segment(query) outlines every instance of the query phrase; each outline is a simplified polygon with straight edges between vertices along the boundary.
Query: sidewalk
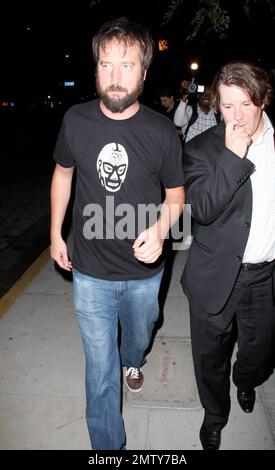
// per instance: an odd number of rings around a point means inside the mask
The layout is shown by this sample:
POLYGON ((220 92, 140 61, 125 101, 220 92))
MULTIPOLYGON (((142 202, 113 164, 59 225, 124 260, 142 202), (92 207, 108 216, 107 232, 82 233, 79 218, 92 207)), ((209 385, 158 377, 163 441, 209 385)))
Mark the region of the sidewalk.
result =
MULTIPOLYGON (((1 319, 0 339, 1 374, 0 389, 0 449, 12 450, 91 449, 84 417, 84 361, 79 330, 73 313, 71 283, 67 281, 55 270, 53 263, 45 251, 42 256, 44 261, 29 270, 15 286, 0 301, 0 306, 12 304, 1 319), (17 299, 12 303, 12 295, 17 295, 17 299)), ((124 389, 124 403, 123 412, 128 440, 127 445, 128 450, 186 450, 201 449, 198 434, 203 415, 196 388, 191 355, 188 304, 178 283, 186 255, 186 251, 178 251, 174 263, 171 280, 164 308, 164 321, 156 336, 153 346, 143 370, 145 377, 145 385, 142 393, 134 395, 124 389)), ((274 374, 265 384, 257 389, 257 400, 253 414, 243 413, 236 401, 236 388, 232 385, 232 407, 229 422, 223 431, 221 449, 275 450, 275 379, 274 374)))

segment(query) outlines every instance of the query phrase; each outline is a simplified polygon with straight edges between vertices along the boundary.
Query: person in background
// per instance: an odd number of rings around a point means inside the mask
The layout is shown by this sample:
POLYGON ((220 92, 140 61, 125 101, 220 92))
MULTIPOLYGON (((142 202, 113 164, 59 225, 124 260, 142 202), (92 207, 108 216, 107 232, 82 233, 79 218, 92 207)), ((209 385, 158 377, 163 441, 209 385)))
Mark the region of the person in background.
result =
POLYGON ((92 47, 96 66, 96 82, 99 99, 74 106, 65 114, 57 141, 54 156, 56 163, 51 186, 51 255, 60 267, 68 271, 73 270, 74 304, 81 332, 86 362, 86 417, 92 448, 102 450, 117 450, 125 448, 126 438, 121 409, 121 364, 126 367, 126 386, 135 394, 142 390, 144 379, 142 368, 146 349, 150 343, 154 326, 159 314, 158 296, 164 263, 162 256, 163 243, 169 230, 183 210, 184 198, 181 146, 174 125, 158 113, 139 103, 148 68, 152 60, 154 44, 149 32, 142 26, 122 17, 113 20, 103 25, 93 39, 92 47), (77 172, 74 208, 74 244, 73 259, 71 263, 61 232, 64 217, 70 196, 73 173, 76 168, 77 172), (120 352, 118 346, 118 321, 121 326, 122 334, 120 352), (162 204, 162 187, 165 199, 162 204), (148 215, 148 206, 152 212, 148 215))
MULTIPOLYGON (((158 94, 160 105, 158 109, 158 111, 169 119, 173 122, 174 122, 174 115, 178 105, 173 93, 170 88, 166 87, 161 89, 158 94)), ((182 135, 181 127, 176 126, 177 132, 179 136, 183 136, 182 135)))
POLYGON ((230 410, 230 379, 233 325, 236 321, 238 330, 237 337, 238 349, 233 368, 233 381, 237 389, 237 399, 242 411, 252 413, 255 402, 255 388, 267 380, 274 366, 275 322, 275 187, 274 183, 275 167, 274 129, 265 109, 270 104, 272 91, 268 74, 258 66, 247 62, 234 61, 222 67, 215 76, 212 87, 215 107, 222 113, 223 121, 193 139, 185 145, 184 163, 186 199, 191 205, 192 213, 197 225, 197 230, 191 245, 181 281, 183 289, 189 300, 190 310, 192 347, 196 379, 201 402, 204 409, 204 418, 200 431, 200 439, 204 450, 218 450, 221 442, 221 431, 227 423, 230 410))
POLYGON ((174 97, 174 95, 170 88, 166 87, 165 87, 160 90, 159 90, 158 94, 160 105, 161 105, 158 111, 167 117, 173 122, 174 118, 175 111, 177 107, 177 103, 174 97))
POLYGON ((220 120, 220 114, 214 111, 211 104, 211 88, 208 84, 204 86, 204 91, 196 94, 197 99, 195 103, 191 98, 186 88, 188 83, 185 79, 181 84, 182 87, 181 92, 181 98, 174 114, 174 123, 176 126, 181 128, 183 141, 187 142, 204 131, 217 124, 220 120))

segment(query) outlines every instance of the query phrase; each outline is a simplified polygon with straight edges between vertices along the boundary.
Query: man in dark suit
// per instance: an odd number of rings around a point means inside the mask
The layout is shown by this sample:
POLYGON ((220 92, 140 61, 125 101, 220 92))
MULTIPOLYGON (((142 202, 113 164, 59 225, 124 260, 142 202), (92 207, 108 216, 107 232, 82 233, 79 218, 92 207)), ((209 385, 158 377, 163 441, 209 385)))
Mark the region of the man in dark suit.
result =
POLYGON ((275 317, 274 292, 275 242, 275 168, 274 129, 264 109, 270 103, 272 88, 267 73, 256 65, 243 62, 232 62, 222 67, 214 78, 212 86, 214 106, 222 113, 223 121, 190 141, 185 147, 184 164, 186 196, 192 208, 192 215, 197 223, 197 227, 182 277, 183 289, 189 300, 190 310, 192 348, 197 385, 202 405, 206 411, 199 436, 204 450, 219 450, 222 428, 227 424, 230 409, 230 362, 232 350, 232 336, 234 321, 238 329, 238 352, 233 368, 233 381, 237 388, 237 399, 242 409, 248 413, 253 411, 255 399, 255 387, 263 383, 272 371, 272 354, 274 350, 275 317))

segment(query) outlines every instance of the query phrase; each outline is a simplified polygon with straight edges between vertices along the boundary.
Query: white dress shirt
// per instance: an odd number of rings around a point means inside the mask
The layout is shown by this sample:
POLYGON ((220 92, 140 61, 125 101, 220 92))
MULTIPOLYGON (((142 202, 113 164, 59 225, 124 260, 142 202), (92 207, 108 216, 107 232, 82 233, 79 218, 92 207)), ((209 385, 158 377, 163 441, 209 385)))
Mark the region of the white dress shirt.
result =
POLYGON ((275 259, 275 159, 274 136, 274 130, 270 121, 266 113, 263 113, 264 123, 264 128, 262 133, 255 142, 249 148, 247 158, 257 167, 251 176, 252 192, 253 197, 251 226, 248 240, 243 258, 243 263, 258 263, 275 259))

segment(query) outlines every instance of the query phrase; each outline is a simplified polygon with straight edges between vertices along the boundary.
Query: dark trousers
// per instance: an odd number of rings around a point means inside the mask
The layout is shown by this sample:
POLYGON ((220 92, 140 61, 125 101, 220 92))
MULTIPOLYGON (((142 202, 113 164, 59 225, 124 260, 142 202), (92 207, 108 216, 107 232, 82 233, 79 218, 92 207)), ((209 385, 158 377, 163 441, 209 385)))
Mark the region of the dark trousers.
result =
POLYGON ((190 300, 191 333, 192 349, 197 385, 202 405, 205 410, 204 424, 210 430, 218 430, 223 428, 227 423, 230 410, 230 380, 233 324, 236 320, 238 332, 237 336, 238 350, 235 362, 233 366, 233 380, 236 386, 242 390, 246 391, 263 383, 270 375, 274 361, 275 327, 275 305, 272 279, 275 263, 271 262, 258 269, 254 270, 241 269, 233 290, 227 302, 222 311, 215 315, 209 315, 194 299, 190 300))

